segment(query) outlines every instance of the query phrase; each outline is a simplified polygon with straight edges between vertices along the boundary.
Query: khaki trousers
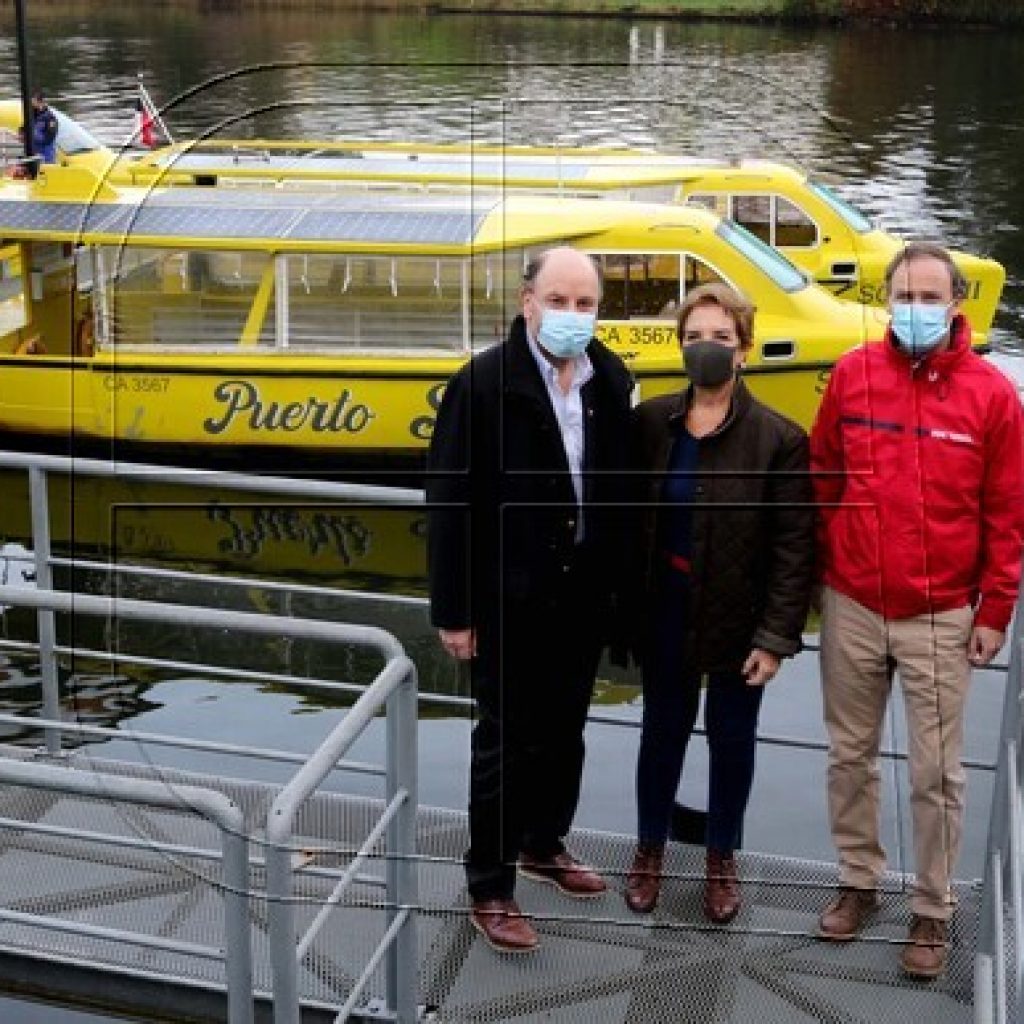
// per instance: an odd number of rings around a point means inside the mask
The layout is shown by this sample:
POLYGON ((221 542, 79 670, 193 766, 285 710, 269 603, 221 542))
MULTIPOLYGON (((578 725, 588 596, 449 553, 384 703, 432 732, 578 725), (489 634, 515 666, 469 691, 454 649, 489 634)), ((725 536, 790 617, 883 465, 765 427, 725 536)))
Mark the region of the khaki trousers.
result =
POLYGON ((839 857, 841 884, 859 888, 876 888, 885 866, 885 853, 879 842, 879 751, 883 720, 891 688, 893 663, 900 677, 906 712, 916 874, 911 906, 913 914, 947 920, 953 911, 948 888, 960 846, 965 777, 961 762, 963 739, 963 714, 970 674, 966 651, 974 614, 969 607, 901 620, 888 620, 828 587, 822 597, 821 656, 825 720, 829 735, 828 798, 832 835, 839 857))

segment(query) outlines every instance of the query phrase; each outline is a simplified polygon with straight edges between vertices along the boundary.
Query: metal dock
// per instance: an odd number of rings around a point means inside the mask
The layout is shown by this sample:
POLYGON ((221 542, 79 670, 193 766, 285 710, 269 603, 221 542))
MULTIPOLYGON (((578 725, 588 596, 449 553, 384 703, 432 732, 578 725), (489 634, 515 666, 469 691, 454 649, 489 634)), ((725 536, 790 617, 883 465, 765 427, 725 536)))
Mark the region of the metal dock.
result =
MULTIPOLYGON (((394 1021, 650 1024, 683 1022, 877 1024, 904 1022, 1003 1024, 1022 1019, 1021 701, 1021 616, 1015 628, 983 881, 958 885, 949 970, 933 983, 910 982, 898 972, 897 955, 908 925, 904 876, 888 876, 881 912, 860 940, 839 946, 815 939, 816 918, 836 879, 833 865, 744 851, 739 857, 745 908, 729 927, 710 926, 701 915, 703 849, 673 843, 661 902, 650 918, 630 914, 621 895, 633 838, 579 830, 570 840, 575 852, 607 874, 611 890, 598 900, 573 900, 546 886, 522 879, 516 895, 539 929, 542 948, 530 956, 499 955, 486 946, 469 924, 461 858, 466 842, 464 814, 418 806, 416 777, 416 669, 393 636, 370 627, 56 591, 47 524, 46 473, 90 470, 84 462, 0 455, 0 465, 23 467, 32 475, 34 586, 0 586, 0 603, 36 609, 42 688, 39 749, 0 745, 0 987, 154 1020, 247 1022, 394 1021), (63 719, 57 682, 57 661, 83 652, 58 644, 57 620, 90 616, 112 623, 134 619, 166 623, 168 628, 306 637, 368 651, 380 665, 368 687, 294 677, 289 685, 350 690, 354 701, 314 751, 271 750, 85 725, 63 719), (231 778, 167 767, 160 752, 174 748, 236 758, 231 778), (386 738, 383 764, 349 760, 349 750, 366 729, 382 719, 386 738), (135 762, 101 759, 96 748, 69 744, 89 738, 133 738, 142 756, 135 762), (336 772, 378 778, 379 800, 326 789, 336 772), (280 784, 254 782, 247 768, 255 758, 277 762, 288 775, 280 784)), ((269 487, 343 501, 382 501, 381 489, 280 480, 269 487)), ((126 664, 146 656, 119 649, 114 628, 108 650, 86 653, 126 664)), ((200 671, 209 667, 149 657, 145 662, 200 671)), ((25 724, 25 716, 0 715, 0 722, 25 724)), ((394 502, 416 501, 417 495, 400 491, 394 502)), ((176 471, 149 469, 162 480, 176 471)))

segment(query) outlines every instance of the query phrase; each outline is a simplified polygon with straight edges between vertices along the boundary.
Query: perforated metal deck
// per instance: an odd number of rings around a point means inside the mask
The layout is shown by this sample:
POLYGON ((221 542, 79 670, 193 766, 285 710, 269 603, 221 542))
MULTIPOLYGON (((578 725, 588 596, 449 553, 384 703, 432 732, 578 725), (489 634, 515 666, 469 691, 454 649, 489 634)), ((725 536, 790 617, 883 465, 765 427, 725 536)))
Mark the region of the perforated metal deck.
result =
MULTIPOLYGON (((633 845, 628 837, 579 832, 572 839, 573 851, 606 872, 612 889, 598 900, 572 900, 546 885, 521 879, 516 896, 540 929, 542 948, 531 956, 503 956, 489 949, 469 926, 461 863, 466 817, 451 811, 422 811, 419 823, 419 930, 421 997, 429 1019, 446 1022, 558 1022, 562 1024, 650 1024, 683 1022, 885 1024, 962 1024, 972 1018, 972 987, 978 899, 974 887, 961 884, 948 973, 934 984, 910 983, 898 973, 897 958, 908 920, 907 899, 897 878, 889 878, 881 912, 861 941, 838 947, 814 939, 815 920, 835 881, 832 866, 753 854, 740 856, 745 908, 731 926, 707 925, 701 914, 702 851, 681 845, 671 848, 661 903, 650 919, 634 916, 624 905, 620 892, 633 845)), ((201 856, 171 855, 154 845, 162 841, 216 849, 215 830, 187 812, 154 811, 13 788, 0 792, 0 814, 48 825, 65 824, 150 842, 151 848, 138 850, 5 829, 0 834, 0 905, 5 909, 75 920, 216 946, 223 942, 219 865, 201 856)), ((140 948, 101 938, 83 938, 8 919, 0 923, 0 973, 7 983, 25 982, 25 963, 35 961, 35 979, 54 994, 81 998, 91 991, 126 1010, 178 1020, 216 1020, 223 1012, 221 965, 202 956, 140 948)), ((308 1019, 319 1019, 341 1003, 385 925, 381 891, 368 880, 335 912, 303 961, 299 981, 308 1019)), ((372 822, 376 802, 326 794, 312 800, 301 822, 304 846, 294 856, 310 863, 296 893, 303 925, 315 914, 372 822)), ((79 768, 214 786, 239 803, 253 832, 251 881, 254 988, 265 994, 270 988, 260 827, 275 790, 270 786, 94 760, 81 751, 64 760, 79 768)), ((27 757, 22 749, 0 747, 0 756, 27 757)), ((383 972, 371 988, 383 995, 383 972)), ((269 1020, 265 1000, 256 1017, 269 1020)))

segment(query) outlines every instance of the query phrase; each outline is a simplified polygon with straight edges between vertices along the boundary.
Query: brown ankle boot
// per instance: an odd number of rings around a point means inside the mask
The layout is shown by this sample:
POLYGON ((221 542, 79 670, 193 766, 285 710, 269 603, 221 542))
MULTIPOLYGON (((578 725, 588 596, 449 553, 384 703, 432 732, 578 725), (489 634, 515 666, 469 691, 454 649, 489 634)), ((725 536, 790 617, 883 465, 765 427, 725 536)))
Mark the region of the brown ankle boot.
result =
POLYGON ((635 851, 633 862, 626 880, 625 900, 630 909, 637 913, 651 913, 657 902, 661 886, 664 846, 649 846, 638 845, 635 851))
POLYGON ((735 860, 732 855, 726 855, 708 848, 706 858, 706 877, 704 899, 704 912, 706 917, 713 922, 719 924, 727 923, 735 917, 741 907, 741 896, 735 860))

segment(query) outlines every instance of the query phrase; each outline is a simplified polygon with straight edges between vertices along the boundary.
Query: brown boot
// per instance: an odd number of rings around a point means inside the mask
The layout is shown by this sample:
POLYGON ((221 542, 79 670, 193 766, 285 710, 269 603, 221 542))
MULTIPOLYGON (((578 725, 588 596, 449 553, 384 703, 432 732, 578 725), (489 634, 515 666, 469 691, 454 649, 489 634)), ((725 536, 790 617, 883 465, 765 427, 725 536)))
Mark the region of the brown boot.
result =
POLYGON ((626 881, 625 900, 629 908, 637 913, 650 913, 656 905, 660 892, 664 851, 664 846, 648 846, 638 845, 635 851, 633 861, 626 881))
POLYGON ((819 937, 828 941, 844 942, 853 940, 878 909, 879 903, 877 892, 872 889, 857 889, 841 885, 838 895, 825 909, 819 918, 818 933, 819 937))
POLYGON ((947 959, 948 926, 946 921, 937 919, 915 916, 912 920, 907 941, 900 958, 901 969, 909 976, 929 980, 936 978, 944 972, 947 959))
POLYGON ((741 905, 741 896, 735 858, 731 855, 726 855, 708 848, 706 858, 706 876, 704 898, 704 912, 706 917, 713 922, 719 924, 729 923, 737 914, 741 905))
POLYGON ((494 950, 504 953, 529 953, 535 950, 539 943, 538 936, 529 921, 524 918, 517 904, 510 899, 473 900, 470 916, 470 923, 494 950))

